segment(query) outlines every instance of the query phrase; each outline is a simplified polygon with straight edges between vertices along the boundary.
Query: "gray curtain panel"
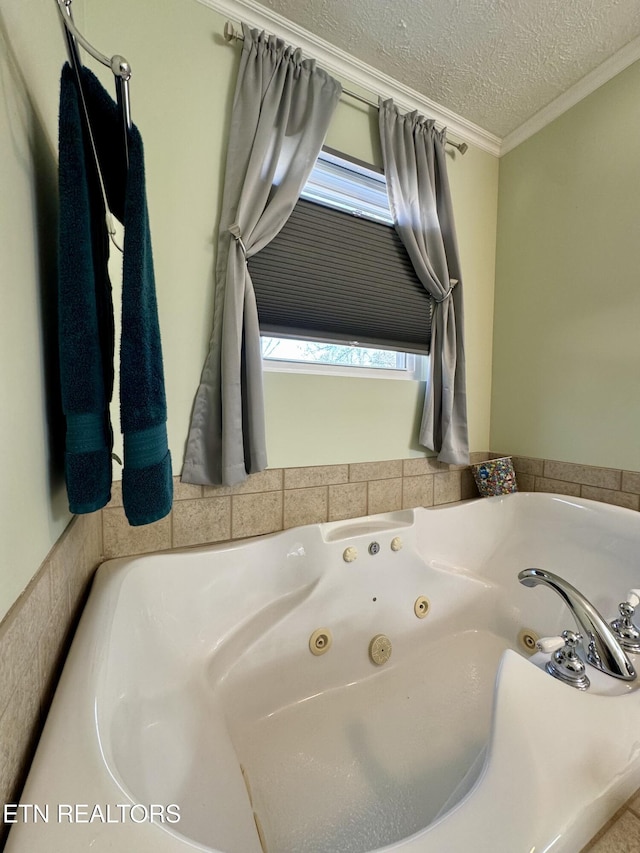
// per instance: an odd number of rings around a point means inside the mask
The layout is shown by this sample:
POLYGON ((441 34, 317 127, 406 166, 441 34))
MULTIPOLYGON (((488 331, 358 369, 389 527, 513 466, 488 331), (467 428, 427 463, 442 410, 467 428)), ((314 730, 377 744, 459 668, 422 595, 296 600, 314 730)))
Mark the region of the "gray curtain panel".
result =
POLYGON ((320 151, 331 118, 341 94, 341 85, 310 60, 302 60, 300 52, 273 36, 248 28, 243 22, 244 41, 232 113, 217 251, 213 327, 210 347, 195 400, 182 475, 183 483, 235 485, 267 466, 260 336, 255 296, 246 261, 274 238, 288 219, 320 151))
POLYGON ((450 193, 447 174, 444 131, 438 133, 433 122, 413 112, 402 116, 391 100, 380 101, 379 121, 384 167, 391 210, 396 228, 420 280, 434 301, 430 366, 419 438, 422 445, 437 452, 439 461, 454 464, 469 464, 466 394, 462 284, 450 193))

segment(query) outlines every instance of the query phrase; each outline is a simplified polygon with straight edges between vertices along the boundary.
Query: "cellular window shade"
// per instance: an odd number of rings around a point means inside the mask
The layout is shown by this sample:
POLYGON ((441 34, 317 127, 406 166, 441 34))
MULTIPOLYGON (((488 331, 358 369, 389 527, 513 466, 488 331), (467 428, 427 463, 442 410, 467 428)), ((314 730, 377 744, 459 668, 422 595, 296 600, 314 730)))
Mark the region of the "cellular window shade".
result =
POLYGON ((412 264, 394 228, 318 204, 300 199, 280 233, 263 249, 249 260, 248 264, 255 291, 261 332, 266 334, 363 345, 419 353, 428 353, 431 335, 432 301, 414 272, 412 264))

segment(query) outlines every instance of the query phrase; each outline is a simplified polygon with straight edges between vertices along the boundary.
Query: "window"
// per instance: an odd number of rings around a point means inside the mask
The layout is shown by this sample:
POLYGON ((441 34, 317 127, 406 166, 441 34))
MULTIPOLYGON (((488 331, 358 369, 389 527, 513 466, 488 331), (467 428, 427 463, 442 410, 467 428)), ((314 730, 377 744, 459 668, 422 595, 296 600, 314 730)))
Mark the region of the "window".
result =
POLYGON ((416 354, 426 354, 429 348, 432 301, 419 280, 392 223, 384 176, 363 164, 350 162, 331 151, 322 151, 291 216, 276 238, 249 261, 263 337, 263 355, 270 369, 290 369, 295 364, 300 370, 395 376, 401 378, 421 378, 425 366, 416 354))
POLYGON ((261 339, 263 359, 267 370, 273 371, 317 373, 366 377, 408 379, 422 380, 426 378, 424 358, 416 354, 396 351, 290 338, 278 338, 263 335, 261 339))

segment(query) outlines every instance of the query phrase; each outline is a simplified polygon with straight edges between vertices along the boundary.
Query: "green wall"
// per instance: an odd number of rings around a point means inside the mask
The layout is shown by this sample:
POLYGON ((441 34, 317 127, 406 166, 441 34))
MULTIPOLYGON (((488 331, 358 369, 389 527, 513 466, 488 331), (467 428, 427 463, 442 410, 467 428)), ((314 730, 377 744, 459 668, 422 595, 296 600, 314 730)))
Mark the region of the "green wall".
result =
POLYGON ((57 172, 57 105, 60 58, 55 5, 43 0, 3 0, 0 9, 0 215, 0 449, 3 481, 0 520, 0 619, 18 597, 70 519, 62 473, 63 436, 60 419, 60 395, 55 381, 57 344, 54 321, 55 315, 57 172))
POLYGON ((501 159, 494 334, 491 446, 494 450, 581 463, 640 470, 640 63, 636 63, 501 159))
MULTIPOLYGON (((0 240, 2 311, 0 318, 0 369, 1 383, 0 434, 7 491, 0 520, 0 619, 19 595, 69 521, 63 479, 59 395, 55 382, 55 327, 57 120, 60 68, 67 57, 54 0, 3 0, 0 10, 1 75, 4 109, 0 111, 2 195, 0 199, 0 240)), ((180 472, 191 409, 212 326, 214 252, 230 111, 240 50, 222 39, 225 18, 192 0, 112 0, 108 3, 74 0, 74 16, 81 31, 103 54, 122 53, 132 65, 132 114, 145 142, 147 184, 169 409, 168 432, 176 473, 180 472)), ((424 454, 416 441, 424 387, 417 382, 268 374, 265 380, 269 465, 276 467, 379 460, 424 454)), ((472 147, 464 157, 451 155, 450 174, 465 281, 470 438, 472 450, 488 448, 493 298, 498 181, 498 160, 472 147)), ((328 135, 327 144, 365 160, 380 161, 375 112, 365 106, 341 102, 328 135)), ((87 57, 87 64, 113 93, 111 72, 87 57)), ((117 260, 113 258, 117 299, 117 260)))
MULTIPOLYGON (((212 326, 212 273, 229 116, 241 46, 222 40, 225 17, 195 2, 164 0, 161 14, 150 0, 131 3, 115 0, 107 4, 87 4, 86 32, 99 33, 101 43, 127 56, 133 68, 132 91, 133 116, 145 140, 146 167, 169 408, 169 436, 176 473, 180 470, 190 414, 212 326)), ((370 461, 425 454, 416 441, 424 388, 421 383, 267 374, 265 380, 268 456, 270 467, 323 464, 335 461, 370 461), (313 406, 292 406, 301 385, 313 398, 313 406), (323 430, 318 429, 318 416, 322 416, 323 430)), ((465 156, 450 157, 450 176, 465 282, 470 440, 471 449, 487 449, 489 439, 489 412, 491 369, 491 340, 497 211, 498 159, 472 147, 465 156)), ((328 145, 367 161, 381 162, 376 111, 347 99, 339 104, 326 140, 328 145)), ((107 86, 112 87, 109 71, 97 70, 107 86)))

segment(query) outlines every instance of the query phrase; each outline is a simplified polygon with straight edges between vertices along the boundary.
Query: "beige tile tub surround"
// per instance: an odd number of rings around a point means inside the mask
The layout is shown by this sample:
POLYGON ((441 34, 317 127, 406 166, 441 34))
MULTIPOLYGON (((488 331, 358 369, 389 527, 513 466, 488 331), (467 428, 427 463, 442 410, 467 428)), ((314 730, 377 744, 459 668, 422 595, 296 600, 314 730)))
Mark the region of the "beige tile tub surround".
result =
MULTIPOLYGON (((260 535, 307 524, 338 520, 415 507, 446 504, 477 496, 477 491, 469 468, 465 466, 449 466, 429 457, 366 463, 330 465, 266 470, 233 487, 205 487, 181 484, 175 477, 174 502, 171 514, 158 522, 142 527, 130 527, 124 514, 118 483, 114 485, 112 500, 102 512, 105 559, 187 546, 195 546, 260 535)), ((489 452, 472 453, 472 462, 488 458, 489 452)))
POLYGON ((616 813, 583 849, 580 853, 639 853, 640 849, 640 793, 636 792, 628 802, 616 813))
MULTIPOLYGON (((0 624, 0 814, 5 804, 17 801, 38 739, 77 620, 82 609, 92 575, 101 558, 102 550, 102 530, 100 513, 74 518, 41 566, 26 589, 0 624)), ((0 821, 0 850, 4 844, 7 828, 0 821)))
POLYGON ((348 484, 332 485, 328 487, 329 504, 328 521, 335 521, 367 515, 367 482, 348 484))
POLYGON ((213 543, 231 539, 231 525, 230 502, 224 497, 201 497, 196 499, 179 500, 175 502, 173 513, 173 538, 172 543, 174 547, 181 547, 193 545, 206 541, 213 543))
POLYGON ((525 491, 553 492, 612 504, 638 511, 640 510, 640 473, 636 472, 526 457, 514 456, 513 462, 519 489, 525 491))
MULTIPOLYGON (((476 497, 478 493, 470 469, 465 466, 449 466, 431 458, 412 458, 378 462, 275 469, 268 469, 233 487, 205 487, 183 484, 175 477, 174 505, 170 515, 154 524, 141 527, 130 527, 124 514, 118 483, 114 484, 112 501, 102 512, 104 555, 109 558, 238 539, 275 532, 299 525, 338 520, 420 506, 436 506, 476 497)), ((519 456, 513 456, 519 490, 552 492, 610 503, 640 511, 640 473, 519 456)), ((471 464, 504 454, 482 451, 471 454, 471 464)))

